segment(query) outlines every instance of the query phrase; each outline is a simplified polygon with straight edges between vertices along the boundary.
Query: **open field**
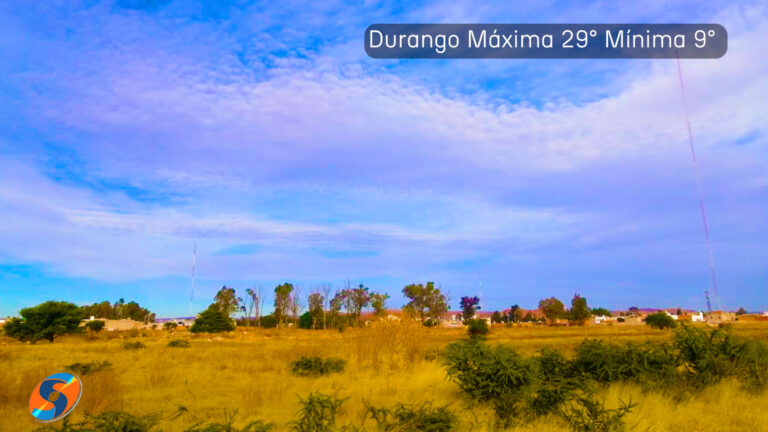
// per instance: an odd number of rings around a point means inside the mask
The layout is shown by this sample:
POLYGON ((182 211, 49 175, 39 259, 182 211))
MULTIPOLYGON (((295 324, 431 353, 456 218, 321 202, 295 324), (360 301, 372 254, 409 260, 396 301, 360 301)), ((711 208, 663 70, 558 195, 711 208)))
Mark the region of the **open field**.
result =
MULTIPOLYGON (((383 323, 369 327, 338 332, 283 329, 238 331, 222 335, 195 335, 182 331, 170 332, 159 330, 129 333, 105 332, 95 337, 73 336, 60 338, 54 343, 26 344, 0 337, 0 432, 26 432, 39 426, 27 412, 29 394, 39 380, 73 362, 110 361, 113 367, 83 376, 85 394, 72 416, 81 417, 86 412, 121 410, 136 414, 159 413, 164 432, 178 432, 202 421, 223 421, 225 414, 236 410, 239 425, 255 418, 275 423, 278 431, 287 430, 299 407, 298 400, 314 390, 347 398, 338 422, 360 426, 365 415, 365 404, 389 407, 399 402, 415 404, 431 401, 438 405, 447 405, 461 417, 460 430, 494 431, 491 411, 485 408, 467 408, 457 385, 447 380, 436 354, 450 342, 466 337, 462 329, 428 329, 412 323, 383 323), (344 372, 316 378, 297 377, 290 372, 289 363, 303 355, 336 356, 348 361, 344 372), (171 339, 188 339, 190 348, 166 348, 171 339), (127 341, 142 341, 147 348, 127 351, 122 345, 127 341)), ((644 392, 636 385, 618 384, 603 390, 609 405, 617 405, 620 399, 639 403, 626 420, 639 431, 749 431, 768 430, 768 395, 743 392, 735 382, 724 381, 679 404, 657 392, 644 392)), ((488 338, 491 344, 510 344, 523 353, 533 353, 545 346, 569 352, 586 337, 618 342, 662 341, 673 333, 640 326, 617 326, 494 328, 488 338)), ((768 341, 768 323, 735 323, 734 334, 768 341)), ((567 430, 557 418, 548 417, 512 431, 554 431, 567 430)))

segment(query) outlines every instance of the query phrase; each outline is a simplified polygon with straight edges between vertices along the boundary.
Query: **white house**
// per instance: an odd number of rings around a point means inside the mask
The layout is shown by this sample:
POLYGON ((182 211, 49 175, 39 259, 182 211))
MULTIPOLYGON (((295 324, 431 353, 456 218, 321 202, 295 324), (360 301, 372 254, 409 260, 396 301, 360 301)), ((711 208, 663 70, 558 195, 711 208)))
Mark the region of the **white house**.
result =
POLYGON ((667 311, 664 311, 667 315, 671 317, 675 320, 678 320, 679 318, 677 314, 672 314, 667 311))
POLYGON ((768 311, 766 311, 761 314, 764 316, 768 316, 768 311))
POLYGON ((595 325, 596 324, 600 324, 607 321, 611 321, 613 320, 609 319, 610 317, 602 315, 595 315, 597 316, 593 316, 595 325))
POLYGON ((699 313, 693 314, 692 313, 691 318, 692 322, 704 322, 705 320, 702 312, 697 312, 699 313))
POLYGON ((6 321, 6 319, 0 318, 0 324, 4 324, 6 321))

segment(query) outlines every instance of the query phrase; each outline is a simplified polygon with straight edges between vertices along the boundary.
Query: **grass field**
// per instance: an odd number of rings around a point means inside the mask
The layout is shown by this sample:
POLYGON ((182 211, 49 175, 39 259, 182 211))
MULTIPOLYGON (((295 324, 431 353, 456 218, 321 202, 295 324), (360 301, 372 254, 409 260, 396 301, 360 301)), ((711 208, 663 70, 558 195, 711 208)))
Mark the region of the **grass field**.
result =
MULTIPOLYGON (((202 421, 220 421, 236 410, 238 425, 257 418, 277 424, 276 431, 289 430, 289 422, 297 415, 299 398, 314 390, 346 398, 338 422, 362 426, 367 404, 386 407, 399 403, 448 405, 460 417, 459 431, 494 431, 492 412, 486 408, 467 408, 459 388, 447 378, 436 356, 449 342, 466 337, 462 329, 428 329, 412 323, 384 323, 341 333, 333 331, 243 329, 224 335, 195 335, 182 331, 149 330, 131 333, 104 332, 95 337, 81 336, 60 337, 55 343, 26 344, 0 337, 0 432, 27 432, 39 425, 27 411, 29 395, 39 380, 75 362, 110 361, 113 366, 84 376, 84 396, 71 417, 80 418, 86 413, 121 410, 136 414, 159 413, 163 432, 178 432, 202 421), (303 355, 335 356, 347 360, 347 368, 341 373, 315 378, 293 376, 288 364, 303 355), (190 348, 170 348, 166 346, 171 339, 187 339, 190 348), (122 345, 128 341, 142 341, 147 347, 128 351, 122 345)), ((657 392, 645 392, 631 384, 614 384, 602 391, 608 405, 618 405, 619 400, 631 400, 639 404, 627 418, 634 431, 768 431, 768 395, 743 392, 735 382, 724 381, 687 400, 675 402, 657 392)), ((585 338, 601 338, 616 342, 664 341, 672 333, 638 326, 538 327, 494 328, 488 338, 491 344, 510 344, 523 353, 532 353, 545 346, 569 352, 585 338)), ((736 323, 735 334, 768 341, 768 323, 736 323)), ((548 417, 512 430, 521 431, 566 431, 559 419, 548 417)))

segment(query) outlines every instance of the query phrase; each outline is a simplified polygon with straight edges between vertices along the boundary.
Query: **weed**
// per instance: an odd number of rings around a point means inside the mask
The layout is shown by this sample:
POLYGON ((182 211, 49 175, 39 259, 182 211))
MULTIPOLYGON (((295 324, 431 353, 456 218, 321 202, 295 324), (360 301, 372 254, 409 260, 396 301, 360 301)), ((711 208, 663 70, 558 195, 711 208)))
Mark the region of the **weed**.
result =
POLYGON ((457 418, 446 406, 433 407, 431 403, 426 403, 418 406, 399 404, 393 408, 379 408, 367 406, 368 414, 373 418, 377 425, 378 430, 384 432, 449 432, 455 429, 457 418))
POLYGON ((154 415, 144 416, 138 416, 123 412, 107 412, 94 416, 87 416, 85 420, 79 423, 70 423, 69 418, 63 420, 60 428, 55 428, 51 425, 35 429, 35 432, 161 432, 156 426, 158 422, 158 416, 154 415))
POLYGON ((627 430, 627 426, 624 421, 624 417, 629 414, 636 404, 621 402, 621 405, 615 409, 609 409, 605 407, 604 401, 597 401, 591 396, 584 396, 576 399, 560 410, 560 415, 565 421, 573 432, 622 432, 627 430))
POLYGON ((334 432, 337 430, 336 425, 336 417, 341 407, 346 399, 341 399, 318 392, 319 393, 310 393, 306 399, 300 400, 301 408, 298 414, 298 419, 291 423, 293 431, 298 432, 334 432))
POLYGON ((184 432, 268 432, 273 429, 274 425, 270 423, 266 423, 260 420, 250 422, 241 428, 234 426, 237 411, 230 413, 225 413, 223 423, 215 423, 199 424, 185 430, 184 432))

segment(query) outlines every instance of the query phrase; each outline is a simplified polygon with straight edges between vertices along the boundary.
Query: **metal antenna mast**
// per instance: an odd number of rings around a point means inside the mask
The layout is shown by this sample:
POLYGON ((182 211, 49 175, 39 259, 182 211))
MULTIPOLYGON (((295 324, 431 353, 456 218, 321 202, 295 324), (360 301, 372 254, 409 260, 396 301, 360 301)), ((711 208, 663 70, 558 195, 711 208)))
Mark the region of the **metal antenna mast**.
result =
MULTIPOLYGON (((710 239, 708 221, 702 192, 700 172, 697 162, 694 143, 686 99, 684 82, 679 58, 677 58, 677 68, 686 125, 692 162, 695 171, 697 190, 706 243, 709 260, 709 265, 712 282, 712 294, 718 309, 721 309, 718 292, 718 286, 711 243, 710 239)), ((709 289, 706 289, 705 294, 707 303, 708 311, 712 312, 709 289)))

